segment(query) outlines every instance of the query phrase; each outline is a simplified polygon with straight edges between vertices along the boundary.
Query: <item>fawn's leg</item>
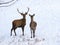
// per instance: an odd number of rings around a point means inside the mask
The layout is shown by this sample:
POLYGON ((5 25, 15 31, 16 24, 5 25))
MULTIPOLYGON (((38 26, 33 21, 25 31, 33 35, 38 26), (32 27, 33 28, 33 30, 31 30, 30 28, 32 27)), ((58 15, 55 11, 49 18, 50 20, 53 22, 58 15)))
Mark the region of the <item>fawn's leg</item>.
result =
POLYGON ((31 31, 31 39, 32 37, 32 29, 31 31))
POLYGON ((33 30, 33 39, 35 36, 35 30, 33 30))

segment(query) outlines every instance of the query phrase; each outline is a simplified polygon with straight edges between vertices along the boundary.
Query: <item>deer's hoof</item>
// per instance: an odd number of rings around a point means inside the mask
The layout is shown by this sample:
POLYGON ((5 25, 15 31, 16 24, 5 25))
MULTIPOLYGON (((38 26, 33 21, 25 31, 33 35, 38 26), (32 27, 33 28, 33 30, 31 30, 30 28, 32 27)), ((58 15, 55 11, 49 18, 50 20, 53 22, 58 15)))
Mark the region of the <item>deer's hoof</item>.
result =
POLYGON ((12 34, 9 35, 12 36, 12 34))
POLYGON ((24 36, 24 34, 21 35, 24 36))
POLYGON ((32 37, 35 38, 35 36, 32 37))
POLYGON ((31 37, 32 39, 32 36, 31 37))

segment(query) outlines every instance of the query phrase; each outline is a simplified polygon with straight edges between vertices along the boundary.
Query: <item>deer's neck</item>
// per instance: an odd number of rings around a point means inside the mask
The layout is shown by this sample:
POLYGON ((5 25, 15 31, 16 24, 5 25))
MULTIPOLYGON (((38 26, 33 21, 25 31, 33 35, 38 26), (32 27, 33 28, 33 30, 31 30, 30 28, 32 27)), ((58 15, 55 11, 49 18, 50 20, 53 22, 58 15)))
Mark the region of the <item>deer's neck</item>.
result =
POLYGON ((33 18, 31 18, 31 22, 33 22, 33 18))
POLYGON ((24 16, 23 19, 26 19, 24 16))

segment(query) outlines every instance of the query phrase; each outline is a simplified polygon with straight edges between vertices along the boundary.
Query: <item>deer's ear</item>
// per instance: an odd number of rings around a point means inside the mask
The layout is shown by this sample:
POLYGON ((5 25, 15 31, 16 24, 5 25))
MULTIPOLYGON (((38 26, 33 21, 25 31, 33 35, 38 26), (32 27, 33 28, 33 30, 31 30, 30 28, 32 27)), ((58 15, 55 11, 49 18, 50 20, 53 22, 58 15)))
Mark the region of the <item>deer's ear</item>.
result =
POLYGON ((31 16, 30 13, 29 16, 31 16))
POLYGON ((23 15, 23 13, 19 13, 22 15, 23 15))
POLYGON ((35 16, 35 14, 32 15, 35 16))

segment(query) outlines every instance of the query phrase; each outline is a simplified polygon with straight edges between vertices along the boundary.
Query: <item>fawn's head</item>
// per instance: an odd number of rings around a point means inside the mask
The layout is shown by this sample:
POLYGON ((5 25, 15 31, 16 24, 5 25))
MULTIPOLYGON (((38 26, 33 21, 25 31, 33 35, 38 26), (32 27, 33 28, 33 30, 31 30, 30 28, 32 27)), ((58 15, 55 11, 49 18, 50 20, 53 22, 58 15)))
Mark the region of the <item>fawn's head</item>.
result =
POLYGON ((31 19, 31 23, 33 20, 33 16, 34 18, 35 14, 31 15, 30 13, 29 15, 31 19))
POLYGON ((19 11, 17 8, 18 13, 19 13, 23 16, 23 20, 24 18, 25 20, 27 13, 28 15, 29 9, 28 7, 28 11, 24 13, 19 12, 19 11))
POLYGON ((30 13, 29 15, 32 19, 35 15, 36 14, 31 15, 30 13))

